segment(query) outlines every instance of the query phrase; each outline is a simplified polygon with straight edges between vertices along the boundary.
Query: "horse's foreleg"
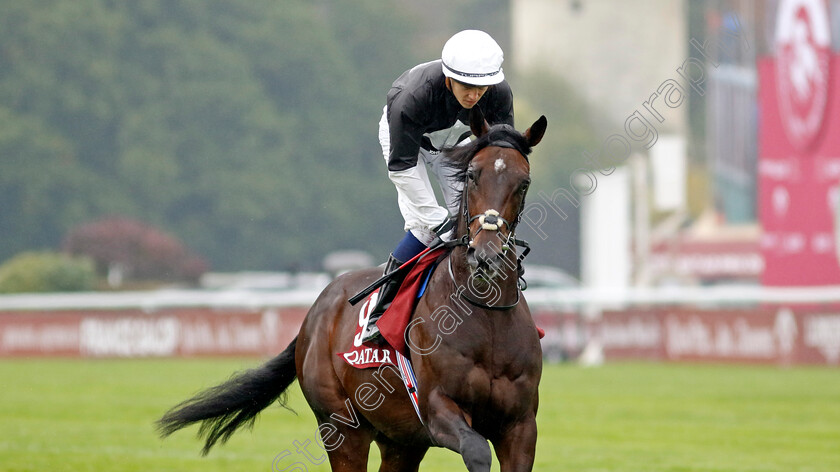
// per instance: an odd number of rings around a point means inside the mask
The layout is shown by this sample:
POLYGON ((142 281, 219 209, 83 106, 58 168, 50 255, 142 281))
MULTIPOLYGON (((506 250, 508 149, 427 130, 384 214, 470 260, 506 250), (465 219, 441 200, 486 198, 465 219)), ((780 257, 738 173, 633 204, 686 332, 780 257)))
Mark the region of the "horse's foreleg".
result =
POLYGON ((453 400, 436 389, 428 396, 428 413, 427 426, 434 441, 439 445, 460 453, 469 472, 490 472, 491 450, 487 440, 470 427, 461 409, 453 400))
POLYGON ((535 449, 537 437, 537 428, 534 416, 531 416, 517 423, 511 428, 499 439, 494 442, 497 457, 500 463, 500 468, 501 472, 528 472, 532 470, 535 456, 535 449))

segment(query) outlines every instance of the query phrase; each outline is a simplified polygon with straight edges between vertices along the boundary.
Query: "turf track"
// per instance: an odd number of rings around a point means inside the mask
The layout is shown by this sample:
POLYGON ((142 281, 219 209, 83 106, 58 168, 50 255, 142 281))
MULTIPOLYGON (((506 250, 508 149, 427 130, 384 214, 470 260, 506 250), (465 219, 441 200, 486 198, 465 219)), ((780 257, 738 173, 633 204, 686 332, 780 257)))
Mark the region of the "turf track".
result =
MULTIPOLYGON (((568 365, 545 366, 538 419, 540 432, 535 471, 779 471, 840 472, 840 370, 823 368, 774 368, 747 366, 697 366, 632 363, 587 369, 568 365)), ((277 461, 278 471, 300 460, 311 471, 329 471, 325 463, 315 467, 295 450, 294 441, 303 444, 315 436, 316 426, 295 383, 291 403, 299 415, 274 407, 264 412, 253 432, 239 432, 227 445, 214 449, 206 459, 199 456, 199 444, 194 437, 195 428, 162 441, 157 438, 151 424, 167 408, 202 388, 214 385, 235 371, 257 365, 258 359, 227 360, 0 360, 0 471, 271 471, 274 458, 288 450, 289 454, 277 461)), ((465 470, 458 456, 445 450, 432 450, 420 470, 425 471, 465 470)), ((310 445, 311 456, 318 458, 320 450, 310 445)), ((378 466, 375 453, 370 470, 378 466)))

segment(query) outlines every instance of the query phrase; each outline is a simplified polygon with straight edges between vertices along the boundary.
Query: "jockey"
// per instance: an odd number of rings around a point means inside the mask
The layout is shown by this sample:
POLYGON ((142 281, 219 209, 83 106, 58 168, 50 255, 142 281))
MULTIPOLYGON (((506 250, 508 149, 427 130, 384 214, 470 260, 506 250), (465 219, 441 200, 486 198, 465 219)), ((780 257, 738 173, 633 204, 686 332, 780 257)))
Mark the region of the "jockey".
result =
MULTIPOLYGON (((452 229, 448 227, 450 212, 456 215, 463 183, 455 178, 455 171, 442 163, 441 150, 470 141, 469 109, 479 106, 490 125, 501 123, 514 125, 512 91, 504 79, 502 67, 503 51, 487 32, 467 29, 452 36, 443 47, 441 59, 415 66, 398 77, 390 89, 379 125, 379 139, 390 178, 397 190, 399 208, 404 219, 406 234, 389 257, 383 273, 389 273, 424 250, 439 234, 443 240, 451 236, 452 229), (429 179, 427 168, 436 176, 446 207, 439 206, 429 179)), ((390 303, 399 287, 399 282, 391 279, 380 288, 377 305, 372 311, 362 341, 376 340, 380 337, 376 322, 390 303)))

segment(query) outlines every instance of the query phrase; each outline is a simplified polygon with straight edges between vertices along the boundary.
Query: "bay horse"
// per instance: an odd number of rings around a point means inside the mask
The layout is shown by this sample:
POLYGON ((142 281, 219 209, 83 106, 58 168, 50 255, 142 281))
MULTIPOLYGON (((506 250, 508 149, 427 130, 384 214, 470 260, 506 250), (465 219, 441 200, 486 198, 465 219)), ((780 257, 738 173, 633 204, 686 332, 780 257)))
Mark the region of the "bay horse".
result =
POLYGON ((471 108, 470 125, 475 141, 447 151, 445 156, 463 179, 464 185, 452 248, 428 279, 426 292, 417 303, 405 336, 416 377, 417 411, 405 390, 393 387, 403 382, 397 369, 357 369, 339 357, 358 327, 360 309, 352 307, 348 299, 382 275, 378 267, 339 275, 315 300, 296 337, 283 352, 260 367, 242 373, 174 407, 157 422, 162 437, 193 423, 200 423, 199 436, 205 437, 204 454, 219 441, 224 442, 241 426, 252 426, 258 413, 278 399, 285 406, 285 391, 296 378, 318 422, 319 432, 333 471, 348 472, 366 471, 371 442, 376 442, 381 452, 380 472, 416 471, 429 447, 444 447, 460 454, 469 472, 490 472, 492 442, 502 472, 521 472, 533 469, 537 436, 538 386, 543 365, 538 334, 525 299, 521 297, 514 233, 530 181, 529 152, 543 137, 548 122, 543 115, 524 134, 507 125, 489 126, 478 107, 471 108))

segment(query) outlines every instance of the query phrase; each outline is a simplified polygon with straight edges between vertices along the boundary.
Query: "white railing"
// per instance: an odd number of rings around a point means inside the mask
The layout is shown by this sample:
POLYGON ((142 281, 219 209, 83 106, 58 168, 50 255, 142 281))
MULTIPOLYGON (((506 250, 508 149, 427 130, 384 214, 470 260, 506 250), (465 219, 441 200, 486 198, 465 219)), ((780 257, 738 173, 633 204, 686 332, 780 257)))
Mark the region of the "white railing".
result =
POLYGON ((0 311, 60 310, 105 310, 139 308, 148 311, 164 308, 206 307, 225 308, 241 307, 255 309, 267 307, 295 307, 312 305, 320 292, 319 288, 310 290, 293 290, 277 292, 261 291, 212 291, 190 290, 162 290, 158 291, 105 293, 99 292, 40 294, 21 294, 0 296, 0 311))
POLYGON ((840 303, 840 286, 804 287, 732 286, 650 288, 646 289, 606 290, 573 289, 569 290, 535 289, 524 292, 530 306, 567 307, 575 308, 586 307, 626 307, 636 305, 703 305, 733 307, 761 304, 817 304, 840 303))
MULTIPOLYGON (((840 303, 840 286, 803 287, 718 286, 708 287, 679 287, 615 290, 533 288, 528 290, 524 294, 530 306, 569 309, 592 308, 620 308, 639 305, 694 305, 729 307, 748 306, 758 304, 817 304, 840 303)), ((59 310, 83 310, 139 308, 145 310, 178 307, 260 308, 267 307, 306 307, 313 304, 321 289, 273 291, 232 291, 168 290, 137 292, 90 292, 78 293, 0 295, 0 311, 59 310)))

